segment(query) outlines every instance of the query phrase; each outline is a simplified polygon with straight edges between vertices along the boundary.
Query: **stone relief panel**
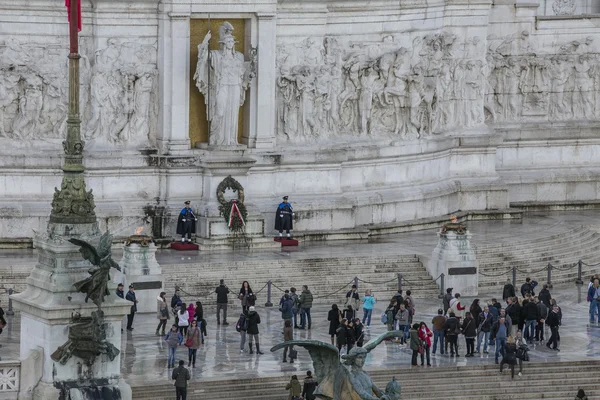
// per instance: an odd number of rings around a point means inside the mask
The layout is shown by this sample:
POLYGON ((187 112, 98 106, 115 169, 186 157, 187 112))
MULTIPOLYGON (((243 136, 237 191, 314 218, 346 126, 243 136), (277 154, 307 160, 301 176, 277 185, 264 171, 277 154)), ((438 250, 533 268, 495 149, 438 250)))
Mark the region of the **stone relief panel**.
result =
POLYGON ((600 80, 599 53, 594 47, 594 40, 590 37, 557 45, 545 50, 538 49, 526 32, 500 38, 488 37, 489 46, 487 56, 487 80, 485 100, 486 120, 498 122, 592 120, 600 115, 600 100, 599 96, 600 80))
POLYGON ((474 128, 484 124, 483 113, 486 65, 484 61, 485 45, 479 37, 471 37, 461 41, 452 33, 440 33, 417 37, 410 43, 401 43, 392 35, 384 36, 379 42, 353 42, 334 37, 319 39, 311 37, 294 43, 279 43, 277 57, 278 77, 277 106, 278 138, 283 141, 296 142, 319 141, 341 136, 350 137, 376 136, 410 140, 437 134, 458 128, 474 128))
MULTIPOLYGON (((80 111, 82 122, 82 133, 86 139, 113 145, 152 146, 155 136, 158 111, 157 92, 156 43, 142 45, 139 41, 133 42, 108 39, 105 47, 93 52, 90 38, 80 38, 80 111)), ((0 46, 0 137, 20 141, 62 139, 66 134, 68 94, 67 44, 60 42, 21 41, 14 38, 7 38, 0 46)))

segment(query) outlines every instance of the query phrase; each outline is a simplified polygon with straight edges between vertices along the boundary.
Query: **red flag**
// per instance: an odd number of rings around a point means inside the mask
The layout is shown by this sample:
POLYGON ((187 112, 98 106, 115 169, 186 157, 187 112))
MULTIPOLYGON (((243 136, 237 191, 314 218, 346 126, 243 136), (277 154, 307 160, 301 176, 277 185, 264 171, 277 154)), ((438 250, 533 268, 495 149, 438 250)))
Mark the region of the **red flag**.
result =
MULTIPOLYGON (((74 0, 77 1, 78 15, 78 31, 81 31, 82 29, 81 7, 81 0, 74 0)), ((65 0, 65 6, 67 7, 68 15, 68 20, 70 23, 71 19, 71 0, 65 0)))

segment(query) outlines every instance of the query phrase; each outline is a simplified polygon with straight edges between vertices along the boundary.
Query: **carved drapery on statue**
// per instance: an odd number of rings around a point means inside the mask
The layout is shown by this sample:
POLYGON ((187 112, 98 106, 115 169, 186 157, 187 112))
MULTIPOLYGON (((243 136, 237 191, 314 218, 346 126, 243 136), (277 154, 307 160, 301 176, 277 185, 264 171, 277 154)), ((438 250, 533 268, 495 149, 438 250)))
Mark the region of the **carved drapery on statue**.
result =
POLYGON ((230 230, 234 232, 238 232, 243 231, 246 223, 248 214, 244 202, 244 190, 241 184, 236 180, 230 176, 227 176, 218 186, 216 192, 217 198, 220 204, 219 209, 220 212, 223 216, 230 230), (235 193, 237 192, 238 199, 225 200, 224 195, 228 188, 235 193))
POLYGON ((237 145, 238 119, 239 108, 244 104, 246 91, 256 73, 256 50, 252 49, 250 53, 250 61, 246 61, 243 54, 235 50, 235 39, 233 35, 233 26, 226 21, 219 29, 219 38, 220 50, 209 50, 210 30, 198 47, 198 57, 196 71, 193 78, 199 91, 204 95, 207 108, 207 116, 209 123, 209 145, 224 146, 237 145))

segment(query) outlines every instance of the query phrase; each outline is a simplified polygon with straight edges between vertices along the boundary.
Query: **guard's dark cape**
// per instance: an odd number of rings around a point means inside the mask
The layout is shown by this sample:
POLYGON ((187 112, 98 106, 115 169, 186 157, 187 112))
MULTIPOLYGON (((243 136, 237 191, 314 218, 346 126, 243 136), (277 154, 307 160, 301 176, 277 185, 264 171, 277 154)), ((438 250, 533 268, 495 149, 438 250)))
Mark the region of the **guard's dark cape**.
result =
POLYGON ((292 207, 290 203, 285 203, 283 202, 278 205, 276 212, 275 219, 275 225, 274 229, 278 231, 282 230, 285 228, 283 225, 285 219, 289 220, 289 229, 293 231, 292 207), (283 212, 284 216, 282 219, 280 216, 283 212))
POLYGON ((191 208, 188 210, 184 207, 181 211, 178 218, 177 228, 176 232, 179 236, 184 234, 184 224, 183 220, 185 215, 186 217, 186 212, 188 213, 187 218, 191 220, 192 226, 191 232, 196 234, 196 223, 195 218, 196 218, 191 208))

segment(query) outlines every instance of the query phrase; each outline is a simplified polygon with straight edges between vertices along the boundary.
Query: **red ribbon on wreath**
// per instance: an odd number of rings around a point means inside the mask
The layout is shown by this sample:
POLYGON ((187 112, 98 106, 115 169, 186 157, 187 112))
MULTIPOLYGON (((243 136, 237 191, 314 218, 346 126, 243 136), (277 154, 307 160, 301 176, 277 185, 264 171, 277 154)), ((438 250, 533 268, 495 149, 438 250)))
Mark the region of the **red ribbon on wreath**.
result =
POLYGON ((232 204, 230 213, 228 226, 231 227, 235 216, 241 221, 243 227, 244 225, 245 227, 245 222, 239 209, 237 205, 237 200, 232 200, 231 202, 232 204))

